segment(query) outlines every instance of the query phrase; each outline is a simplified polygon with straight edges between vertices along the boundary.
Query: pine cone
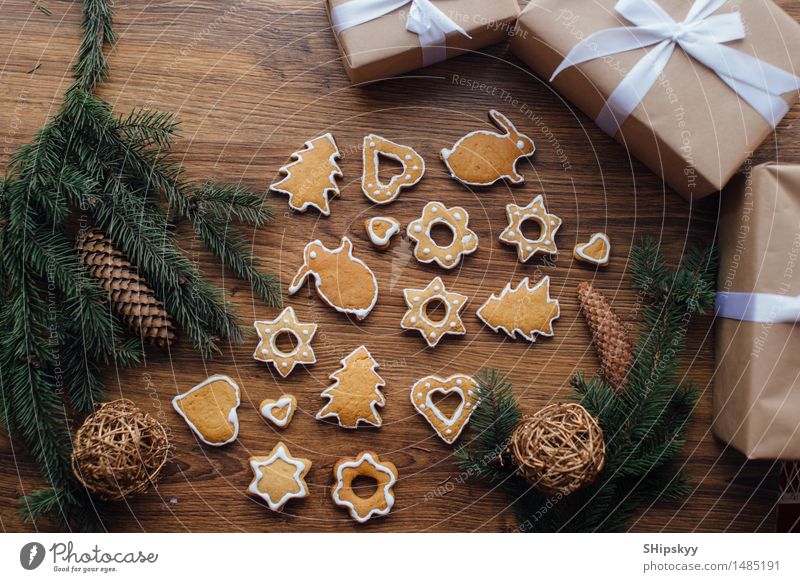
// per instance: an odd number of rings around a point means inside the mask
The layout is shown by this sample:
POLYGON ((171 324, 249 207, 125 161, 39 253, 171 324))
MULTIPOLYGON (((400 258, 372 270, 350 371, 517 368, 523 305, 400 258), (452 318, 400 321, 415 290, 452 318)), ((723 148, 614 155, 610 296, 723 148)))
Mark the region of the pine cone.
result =
POLYGON ((633 358, 633 349, 622 321, 613 310, 602 293, 587 282, 581 282, 578 286, 578 294, 582 312, 591 331, 594 344, 600 359, 602 376, 619 392, 623 389, 624 383, 633 358))
POLYGON ((91 276, 99 280, 108 293, 114 310, 122 319, 132 332, 148 340, 159 347, 167 347, 176 337, 172 319, 143 278, 138 275, 136 268, 129 263, 122 252, 114 248, 112 241, 99 231, 92 229, 88 229, 80 233, 76 246, 81 260, 87 268, 91 276))

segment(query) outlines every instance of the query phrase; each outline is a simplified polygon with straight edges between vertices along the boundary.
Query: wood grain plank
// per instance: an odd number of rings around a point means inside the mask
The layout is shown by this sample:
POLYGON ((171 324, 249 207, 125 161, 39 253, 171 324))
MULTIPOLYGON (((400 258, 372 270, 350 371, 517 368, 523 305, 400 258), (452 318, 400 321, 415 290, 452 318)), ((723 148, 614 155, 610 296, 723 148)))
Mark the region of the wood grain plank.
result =
MULTIPOLYGON (((407 390, 416 378, 429 373, 472 372, 488 364, 508 371, 527 412, 567 395, 569 375, 578 370, 593 371, 598 365, 574 296, 577 282, 591 280, 604 289, 624 318, 636 320, 636 298, 625 275, 629 250, 645 233, 660 240, 674 262, 689 246, 714 240, 719 198, 715 197, 690 205, 662 187, 659 180, 532 74, 501 45, 367 88, 349 87, 320 1, 132 1, 116 5, 119 42, 111 55, 112 76, 99 92, 122 114, 141 105, 177 113, 184 130, 176 151, 193 178, 227 180, 264 192, 291 153, 310 137, 332 130, 343 151, 343 188, 329 218, 290 212, 284 197, 269 195, 277 220, 250 234, 255 252, 286 284, 300 263, 300 249, 314 237, 333 245, 345 233, 353 239, 358 254, 374 268, 382 289, 374 314, 362 322, 351 321, 323 306, 314 293, 303 291, 290 301, 303 317, 321 324, 315 346, 320 362, 283 380, 251 358, 255 337, 213 361, 203 361, 182 342, 169 353, 152 352, 141 369, 108 371, 109 398, 130 397, 168 426, 177 449, 167 477, 156 491, 116 507, 107 526, 113 531, 505 531, 516 526, 501 493, 460 473, 452 461, 452 449, 437 439, 407 400, 407 390), (536 158, 522 168, 528 183, 518 188, 499 186, 472 192, 451 181, 436 154, 469 130, 485 127, 488 109, 500 108, 538 143, 536 158), (361 227, 366 218, 387 212, 406 224, 432 199, 468 208, 482 247, 457 270, 445 273, 414 261, 408 240, 399 241, 385 254, 371 248, 361 227), (383 429, 348 432, 314 420, 328 376, 347 352, 364 342, 380 363, 388 401, 383 429), (554 339, 533 345, 493 334, 476 319, 475 309, 508 281, 550 274, 563 308, 554 339), (330 501, 331 467, 337 458, 368 448, 393 461, 401 472, 396 510, 387 518, 358 527, 330 501), (227 373, 240 381, 243 391, 240 441, 219 451, 198 444, 171 408, 170 398, 213 373, 227 373), (429 162, 425 181, 387 208, 373 208, 359 190, 361 138, 369 131, 413 145, 429 162), (401 288, 425 283, 437 274, 471 299, 465 318, 469 333, 428 350, 421 338, 398 327, 404 309, 401 288), (279 438, 315 463, 309 478, 311 498, 289 505, 286 515, 274 515, 244 495, 250 477, 246 457, 270 450, 279 438), (549 209, 565 219, 557 241, 563 252, 556 264, 518 264, 513 250, 495 239, 504 226, 504 205, 513 200, 524 203, 544 191, 549 209), (614 257, 608 269, 596 272, 569 259, 572 244, 601 229, 614 241, 614 257), (256 415, 258 402, 286 391, 297 395, 300 408, 289 430, 278 434, 256 415)), ((697 319, 688 338, 684 377, 700 386, 702 396, 690 428, 684 464, 696 487, 687 500, 645 508, 630 528, 639 531, 769 531, 777 495, 775 469, 771 463, 749 463, 714 440, 710 434, 713 331, 708 317, 697 319)), ((49 18, 25 0, 3 0, 0 24, 0 102, 1 164, 57 109, 79 40, 80 7, 74 2, 48 1, 49 18)), ((225 290, 245 322, 275 315, 186 235, 186 252, 225 290)), ((42 484, 24 448, 3 436, 0 440, 0 496, 7 500, 42 484)), ((754 156, 754 160, 800 160, 796 107, 754 156)), ((5 531, 28 530, 6 502, 0 510, 0 527, 5 531)), ((779 1, 796 18, 800 18, 797 1, 779 1)))

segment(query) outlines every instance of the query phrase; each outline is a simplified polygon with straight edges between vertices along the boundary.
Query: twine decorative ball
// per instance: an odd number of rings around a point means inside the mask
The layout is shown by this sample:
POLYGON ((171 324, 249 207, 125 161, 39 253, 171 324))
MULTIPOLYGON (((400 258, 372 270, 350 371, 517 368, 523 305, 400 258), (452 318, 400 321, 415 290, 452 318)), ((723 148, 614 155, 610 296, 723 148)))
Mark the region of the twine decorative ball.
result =
POLYGON ((540 491, 550 495, 558 494, 567 495, 592 483, 603 468, 605 461, 605 447, 602 431, 593 417, 580 404, 570 403, 551 404, 523 420, 515 427, 510 440, 509 451, 518 472, 540 491))
POLYGON ((91 493, 104 500, 118 500, 144 492, 159 479, 160 474, 168 459, 170 445, 166 431, 156 419, 138 408, 129 400, 121 399, 104 404, 93 414, 88 417, 76 433, 73 441, 72 470, 78 480, 91 493))

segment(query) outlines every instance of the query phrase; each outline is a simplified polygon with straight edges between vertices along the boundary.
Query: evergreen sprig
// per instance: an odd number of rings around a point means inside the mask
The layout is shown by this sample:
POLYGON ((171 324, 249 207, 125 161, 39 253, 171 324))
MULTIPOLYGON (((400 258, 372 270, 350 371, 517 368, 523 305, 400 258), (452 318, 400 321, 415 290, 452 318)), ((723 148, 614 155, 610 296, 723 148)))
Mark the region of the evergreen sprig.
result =
POLYGON ((240 343, 244 334, 221 289, 210 283, 180 249, 175 221, 190 221, 195 233, 234 275, 248 281, 257 295, 273 306, 281 303, 278 281, 261 270, 237 224, 258 229, 273 217, 263 197, 236 186, 210 183, 198 185, 184 179, 184 169, 169 153, 180 129, 171 114, 138 109, 124 116, 115 115, 110 104, 92 93, 108 74, 106 50, 114 41, 110 0, 83 0, 83 37, 73 69, 74 79, 57 114, 12 156, 6 175, 0 180, 0 330, 0 422, 7 429, 13 446, 24 444, 37 462, 50 488, 29 493, 20 500, 25 517, 34 521, 44 515, 56 515, 68 529, 95 529, 101 526, 102 509, 76 481, 70 470, 72 412, 79 417, 90 413, 105 396, 101 377, 104 366, 129 367, 143 361, 141 338, 131 337, 109 306, 108 295, 86 270, 74 248, 74 226, 100 228, 133 263, 164 304, 192 345, 206 358, 219 351, 223 342, 240 343))
POLYGON ((642 324, 635 347, 635 358, 623 389, 619 392, 597 375, 588 379, 580 373, 573 376, 574 398, 597 419, 603 431, 606 445, 605 469, 593 484, 568 496, 549 496, 539 492, 516 473, 506 452, 512 430, 522 415, 508 380, 494 370, 477 375, 481 404, 474 412, 471 421, 471 440, 457 452, 457 464, 468 473, 500 486, 505 492, 518 520, 520 531, 559 532, 621 531, 642 506, 669 499, 678 499, 689 493, 690 486, 677 463, 685 443, 685 434, 697 397, 696 387, 682 382, 679 375, 680 358, 691 317, 713 308, 717 258, 713 248, 690 251, 676 271, 668 268, 658 244, 646 238, 632 253, 630 270, 635 289, 643 295, 642 324))

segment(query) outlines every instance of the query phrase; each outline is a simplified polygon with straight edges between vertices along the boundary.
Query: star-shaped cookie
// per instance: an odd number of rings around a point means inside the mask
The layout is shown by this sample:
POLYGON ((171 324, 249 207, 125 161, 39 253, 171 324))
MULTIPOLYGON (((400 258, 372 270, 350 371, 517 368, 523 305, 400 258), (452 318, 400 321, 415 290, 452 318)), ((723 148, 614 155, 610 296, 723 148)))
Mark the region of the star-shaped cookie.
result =
POLYGON ((254 321, 254 326, 258 333, 260 340, 253 356, 256 360, 268 363, 272 363, 279 374, 284 377, 288 376, 293 370, 297 364, 312 364, 316 362, 315 354, 310 344, 317 330, 317 324, 299 322, 293 307, 287 307, 276 319, 269 321, 254 321), (288 334, 294 338, 295 346, 291 351, 285 352, 278 347, 276 339, 283 334, 288 334))
POLYGON ((553 255, 557 253, 557 248, 555 242, 555 235, 563 221, 557 216, 546 211, 543 195, 539 195, 526 206, 522 207, 512 203, 506 206, 508 225, 498 238, 503 242, 517 247, 518 257, 521 262, 526 262, 537 253, 541 253, 553 255), (534 240, 526 238, 522 230, 523 223, 531 219, 538 224, 540 229, 539 237, 534 240))
POLYGON ((308 496, 308 487, 305 478, 312 465, 311 460, 293 457, 284 443, 280 441, 273 449, 268 456, 255 456, 249 458, 249 463, 253 473, 253 479, 248 488, 248 493, 265 501, 271 510, 278 512, 282 510, 287 501, 293 498, 302 498, 308 496))
POLYGON ((442 279, 437 276, 423 289, 405 289, 404 294, 408 309, 401 322, 401 328, 417 330, 421 333, 430 347, 435 347, 444 336, 449 334, 458 335, 463 335, 466 331, 459 312, 465 307, 468 297, 457 293, 447 291, 442 279), (445 315, 438 319, 432 318, 428 312, 429 305, 439 301, 445 308, 445 315))

